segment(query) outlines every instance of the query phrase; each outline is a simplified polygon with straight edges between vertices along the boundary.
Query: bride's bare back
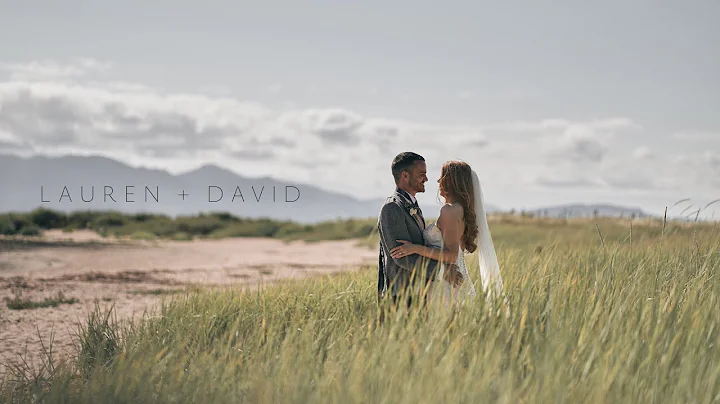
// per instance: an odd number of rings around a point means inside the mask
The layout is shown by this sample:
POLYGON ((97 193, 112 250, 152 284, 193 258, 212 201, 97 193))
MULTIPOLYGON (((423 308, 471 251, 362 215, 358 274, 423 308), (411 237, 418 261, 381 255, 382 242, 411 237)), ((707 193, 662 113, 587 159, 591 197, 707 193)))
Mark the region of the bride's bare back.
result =
POLYGON ((444 244, 449 251, 456 251, 462 247, 464 249, 462 242, 462 236, 464 232, 465 226, 463 219, 464 217, 464 209, 459 203, 447 203, 441 208, 440 215, 437 221, 437 227, 442 231, 444 244))

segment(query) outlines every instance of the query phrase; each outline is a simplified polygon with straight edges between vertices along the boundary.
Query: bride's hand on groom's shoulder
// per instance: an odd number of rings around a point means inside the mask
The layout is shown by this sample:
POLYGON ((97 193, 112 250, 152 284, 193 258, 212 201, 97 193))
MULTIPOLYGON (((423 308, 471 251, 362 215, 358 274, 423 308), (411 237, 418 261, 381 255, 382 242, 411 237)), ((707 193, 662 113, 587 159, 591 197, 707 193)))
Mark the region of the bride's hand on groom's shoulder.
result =
POLYGON ((419 246, 408 241, 404 240, 395 240, 401 243, 401 245, 392 249, 390 252, 391 258, 401 258, 410 255, 416 254, 419 246))

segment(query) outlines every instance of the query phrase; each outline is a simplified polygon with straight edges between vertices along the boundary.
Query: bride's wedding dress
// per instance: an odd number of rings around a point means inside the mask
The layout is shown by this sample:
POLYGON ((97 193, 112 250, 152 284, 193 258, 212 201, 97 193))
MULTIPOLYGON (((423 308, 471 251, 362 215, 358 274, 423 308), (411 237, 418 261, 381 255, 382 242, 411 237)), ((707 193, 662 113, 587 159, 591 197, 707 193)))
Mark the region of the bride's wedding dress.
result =
MULTIPOLYGON (((460 248, 457 259, 454 263, 463 276, 464 282, 458 287, 454 287, 444 279, 443 275, 445 271, 449 269, 448 263, 442 263, 435 282, 430 293, 433 299, 437 299, 447 303, 461 303, 470 297, 475 296, 475 289, 466 264, 463 250, 460 248)), ((436 225, 436 223, 431 223, 424 231, 425 240, 429 246, 440 249, 443 249, 443 236, 441 231, 436 225)))
MULTIPOLYGON (((480 183, 477 174, 472 170, 475 214, 478 226, 477 245, 477 267, 473 269, 474 276, 479 277, 482 293, 491 300, 502 296, 504 287, 497 257, 490 231, 484 206, 483 195, 480 183)), ((430 291, 431 298, 443 300, 447 304, 464 302, 473 298, 476 294, 473 278, 469 274, 468 267, 465 260, 464 252, 460 246, 460 250, 457 258, 454 263, 463 276, 464 282, 458 287, 454 287, 444 279, 443 274, 445 270, 449 270, 450 264, 446 263, 442 264, 436 279, 430 291)), ((443 249, 443 238, 441 230, 437 227, 435 222, 425 228, 424 233, 426 244, 435 248, 443 249)))

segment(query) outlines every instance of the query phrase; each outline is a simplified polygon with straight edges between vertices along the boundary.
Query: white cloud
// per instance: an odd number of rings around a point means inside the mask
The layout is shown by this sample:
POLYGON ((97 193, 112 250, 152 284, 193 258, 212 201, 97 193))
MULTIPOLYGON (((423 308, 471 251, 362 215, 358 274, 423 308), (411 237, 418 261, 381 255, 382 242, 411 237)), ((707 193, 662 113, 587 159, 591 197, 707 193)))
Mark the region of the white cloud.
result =
POLYGON ((559 118, 545 119, 537 121, 522 121, 506 122, 484 125, 483 128, 489 131, 512 132, 534 132, 555 134, 558 132, 563 132, 574 127, 582 127, 592 131, 613 132, 617 130, 640 130, 643 128, 631 119, 624 117, 611 117, 604 119, 600 119, 585 121, 575 121, 559 118))
POLYGON ((147 86, 127 83, 104 86, 96 82, 78 83, 59 81, 10 81, 0 83, 0 125, 4 143, 19 142, 41 154, 61 150, 77 152, 124 153, 148 161, 162 159, 174 166, 178 160, 193 161, 203 158, 215 161, 227 161, 239 168, 260 175, 286 176, 295 168, 317 172, 330 166, 336 169, 327 175, 337 175, 337 165, 353 164, 363 167, 383 166, 401 149, 423 149, 429 152, 444 143, 451 146, 466 143, 478 147, 488 142, 478 132, 463 128, 436 126, 364 116, 342 108, 304 109, 280 112, 255 103, 195 94, 164 94, 147 86), (269 164, 258 164, 259 160, 269 164))
MULTIPOLYGON (((617 134, 630 135, 642 130, 641 126, 628 118, 610 117, 611 118, 586 121, 573 121, 562 119, 549 119, 537 122, 519 122, 508 125, 508 129, 538 134, 539 144, 530 141, 529 152, 517 159, 534 174, 518 176, 534 189, 547 189, 606 190, 654 190, 658 186, 645 175, 638 176, 625 162, 618 162, 614 156, 618 154, 617 134)), ((502 127, 495 126, 495 131, 502 127)))
POLYGON ((608 147, 605 141, 590 127, 586 125, 571 125, 565 129, 563 133, 558 139, 558 144, 557 153, 553 153, 554 156, 565 158, 578 162, 600 162, 607 152, 608 147))
POLYGON ((572 174, 564 176, 555 176, 539 175, 534 178, 534 182, 539 185, 554 188, 594 188, 606 186, 606 183, 597 178, 581 175, 572 174))
POLYGON ((633 191, 637 191, 642 192, 646 191, 671 190, 674 188, 674 181, 667 181, 667 179, 660 176, 658 172, 653 172, 652 166, 639 166, 636 164, 629 164, 628 163, 607 167, 599 173, 605 186, 612 189, 621 190, 624 192, 633 191))
POLYGON ((704 153, 703 158, 703 163, 708 166, 705 172, 707 176, 707 180, 713 185, 717 187, 718 191, 720 191, 720 153, 713 150, 709 150, 704 153))
POLYGON ((671 159, 672 164, 668 165, 663 162, 656 162, 656 170, 664 172, 665 176, 673 177, 678 187, 686 190, 701 189, 705 189, 720 193, 720 154, 713 150, 709 150, 689 155, 685 154, 676 156, 671 159))
POLYGON ((720 169, 720 155, 717 151, 709 150, 704 153, 704 157, 705 161, 713 167, 718 168, 720 169))
POLYGON ((398 152, 413 150, 423 155, 428 162, 430 181, 427 192, 434 198, 436 175, 444 160, 462 159, 473 165, 486 181, 500 189, 517 189, 527 193, 530 185, 553 189, 645 191, 687 189, 687 183, 695 178, 706 189, 719 189, 720 157, 712 152, 675 162, 670 159, 648 159, 653 155, 647 147, 636 144, 632 161, 617 160, 614 146, 618 133, 627 134, 643 130, 636 122, 624 117, 579 121, 558 118, 535 121, 500 122, 483 125, 439 125, 368 116, 343 108, 324 108, 275 110, 258 103, 221 96, 163 92, 146 85, 118 80, 101 81, 87 75, 108 68, 109 64, 86 61, 72 65, 62 65, 52 62, 30 64, 39 78, 12 79, 0 83, 0 150, 16 152, 32 150, 38 153, 97 153, 121 159, 132 164, 166 168, 175 171, 191 168, 206 162, 222 164, 248 175, 268 175, 291 180, 311 181, 326 188, 343 189, 348 187, 364 196, 383 196, 387 190, 378 188, 380 183, 391 187, 390 162, 398 152))
POLYGON ((311 109, 300 112, 297 118, 298 128, 302 131, 306 131, 317 135, 327 144, 340 143, 338 144, 353 145, 357 144, 361 141, 359 130, 365 123, 365 119, 354 112, 341 109, 311 109))
POLYGON ((0 144, 13 145, 21 145, 22 141, 15 135, 9 132, 2 130, 0 130, 0 144))
POLYGON ((650 159, 654 158, 654 155, 652 151, 646 146, 640 146, 633 151, 633 157, 638 160, 643 160, 650 159))
POLYGON ((545 134, 541 137, 544 146, 540 151, 546 156, 548 164, 557 166, 569 162, 579 168, 602 163, 609 152, 617 132, 632 132, 641 127, 628 118, 607 118, 609 119, 580 122, 573 122, 559 119, 545 120, 535 124, 529 123, 522 123, 515 126, 515 130, 539 131, 545 134))
POLYGON ((76 60, 72 63, 62 63, 52 60, 34 61, 26 63, 0 63, 0 69, 8 72, 10 80, 52 80, 78 78, 85 76, 91 73, 104 71, 110 68, 110 64, 106 62, 102 62, 91 58, 84 58, 76 60))
MULTIPOLYGON (((624 146, 612 147, 613 143, 609 142, 601 149, 596 150, 580 147, 567 149, 576 153, 555 154, 555 160, 546 160, 545 164, 535 170, 536 174, 530 177, 530 183, 543 189, 562 188, 605 190, 609 193, 639 193, 661 195, 711 195, 720 191, 720 156, 713 151, 697 152, 688 155, 660 156, 646 146, 637 146, 632 153, 632 158, 623 158, 624 146), (561 159, 560 155, 580 157, 585 155, 585 159, 575 158, 561 159)), ((593 137, 585 134, 580 138, 592 144, 593 137)), ((582 142, 574 143, 570 141, 570 145, 589 145, 582 142)))

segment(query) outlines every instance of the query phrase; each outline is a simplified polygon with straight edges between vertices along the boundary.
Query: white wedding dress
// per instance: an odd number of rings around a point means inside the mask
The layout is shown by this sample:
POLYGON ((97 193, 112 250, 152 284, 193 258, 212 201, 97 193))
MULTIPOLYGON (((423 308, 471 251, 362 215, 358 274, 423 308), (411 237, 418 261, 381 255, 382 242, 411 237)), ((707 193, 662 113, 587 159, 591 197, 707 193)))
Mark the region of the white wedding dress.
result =
MULTIPOLYGON (((459 247, 459 253, 455 262, 465 281, 458 287, 454 287, 443 278, 443 274, 447 267, 447 263, 442 263, 430 293, 433 299, 437 299, 447 304, 454 303, 461 303, 465 301, 469 298, 475 296, 475 289, 466 264, 463 250, 459 247)), ((443 249, 443 238, 441 230, 436 225, 436 223, 432 223, 425 228, 424 233, 425 239, 428 246, 440 249, 443 249)))
MULTIPOLYGON (((489 302, 504 295, 504 287, 498 260, 490 231, 484 206, 484 200, 481 186, 477 174, 473 170, 472 173, 475 213, 478 227, 478 234, 476 238, 477 246, 477 264, 473 271, 480 282, 482 292, 489 302)), ((464 277, 464 282, 457 288, 444 280, 443 273, 448 265, 443 262, 430 291, 430 296, 433 300, 437 299, 443 301, 448 305, 452 303, 461 303, 471 300, 476 294, 473 278, 469 274, 468 267, 465 260, 464 252, 461 247, 455 263, 464 277)), ((443 249, 443 238, 441 230, 437 227, 436 223, 432 223, 423 230, 426 245, 436 248, 443 249)))

